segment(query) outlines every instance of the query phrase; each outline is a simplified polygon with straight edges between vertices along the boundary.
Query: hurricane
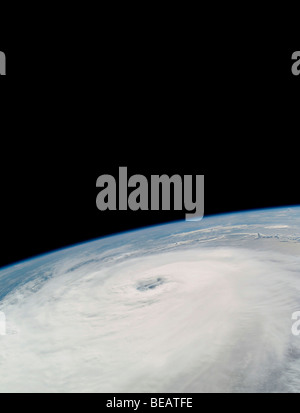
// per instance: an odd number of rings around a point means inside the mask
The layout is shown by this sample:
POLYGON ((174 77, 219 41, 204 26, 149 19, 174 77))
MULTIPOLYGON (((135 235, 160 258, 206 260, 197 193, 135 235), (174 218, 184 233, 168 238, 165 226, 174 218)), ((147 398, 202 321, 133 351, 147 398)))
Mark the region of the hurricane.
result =
POLYGON ((0 270, 0 312, 5 315, 5 334, 0 335, 0 370, 0 392, 193 392, 300 392, 300 337, 292 333, 292 314, 300 309, 300 207, 286 207, 205 217, 199 222, 180 221, 106 237, 23 261, 0 270))

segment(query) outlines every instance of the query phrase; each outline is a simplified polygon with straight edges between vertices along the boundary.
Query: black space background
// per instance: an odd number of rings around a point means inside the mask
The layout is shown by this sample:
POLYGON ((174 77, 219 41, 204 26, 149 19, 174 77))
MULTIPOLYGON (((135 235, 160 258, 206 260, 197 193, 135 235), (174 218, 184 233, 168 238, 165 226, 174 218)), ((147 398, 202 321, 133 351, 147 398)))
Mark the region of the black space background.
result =
POLYGON ((114 211, 101 212, 96 209, 96 179, 100 174, 109 173, 118 176, 118 166, 127 166, 129 174, 205 174, 205 215, 218 213, 284 205, 300 204, 299 183, 299 79, 291 74, 291 54, 300 47, 289 39, 279 41, 271 36, 225 39, 221 36, 211 41, 186 32, 184 37, 166 33, 151 35, 128 30, 120 33, 114 31, 87 41, 84 36, 40 40, 36 35, 25 39, 21 37, 10 39, 1 36, 0 50, 7 54, 7 75, 0 80, 1 108, 0 152, 1 202, 0 207, 1 255, 0 265, 5 265, 30 256, 108 234, 168 221, 184 218, 184 212, 114 211))

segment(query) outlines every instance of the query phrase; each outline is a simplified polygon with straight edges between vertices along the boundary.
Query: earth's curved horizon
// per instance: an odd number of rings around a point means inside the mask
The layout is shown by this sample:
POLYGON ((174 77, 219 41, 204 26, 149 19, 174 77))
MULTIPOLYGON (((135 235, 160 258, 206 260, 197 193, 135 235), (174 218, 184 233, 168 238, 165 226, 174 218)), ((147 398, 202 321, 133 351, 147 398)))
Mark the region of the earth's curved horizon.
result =
POLYGON ((180 221, 133 230, 70 246, 0 268, 0 312, 5 315, 5 335, 0 335, 0 369, 7 373, 0 375, 0 392, 230 392, 300 392, 300 337, 292 334, 292 314, 300 309, 300 205, 228 213, 208 216, 199 221, 180 221))

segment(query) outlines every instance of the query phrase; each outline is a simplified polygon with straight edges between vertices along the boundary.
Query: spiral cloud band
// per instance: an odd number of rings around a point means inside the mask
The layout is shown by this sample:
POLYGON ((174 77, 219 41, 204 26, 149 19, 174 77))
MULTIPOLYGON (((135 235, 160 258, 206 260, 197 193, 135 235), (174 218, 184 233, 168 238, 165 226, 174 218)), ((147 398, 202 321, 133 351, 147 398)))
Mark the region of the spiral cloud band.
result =
POLYGON ((0 391, 47 392, 240 392, 294 392, 300 389, 300 338, 291 333, 291 314, 299 308, 300 275, 300 236, 283 215, 272 217, 272 223, 262 215, 260 224, 240 224, 241 216, 227 218, 224 225, 221 217, 204 219, 200 224, 176 223, 103 239, 64 250, 4 269, 0 273, 0 310, 6 314, 6 335, 0 338, 0 369, 7 373, 0 375, 0 391), (8 278, 16 284, 5 290, 8 278))

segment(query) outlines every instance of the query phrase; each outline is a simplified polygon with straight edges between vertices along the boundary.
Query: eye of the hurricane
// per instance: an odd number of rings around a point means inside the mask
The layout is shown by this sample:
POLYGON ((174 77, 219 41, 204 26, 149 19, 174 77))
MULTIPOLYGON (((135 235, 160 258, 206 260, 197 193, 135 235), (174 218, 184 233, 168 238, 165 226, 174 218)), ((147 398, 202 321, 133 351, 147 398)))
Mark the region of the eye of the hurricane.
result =
POLYGON ((152 290, 156 288, 164 283, 164 279, 160 277, 157 278, 145 280, 139 283, 136 288, 140 291, 145 291, 152 290))

